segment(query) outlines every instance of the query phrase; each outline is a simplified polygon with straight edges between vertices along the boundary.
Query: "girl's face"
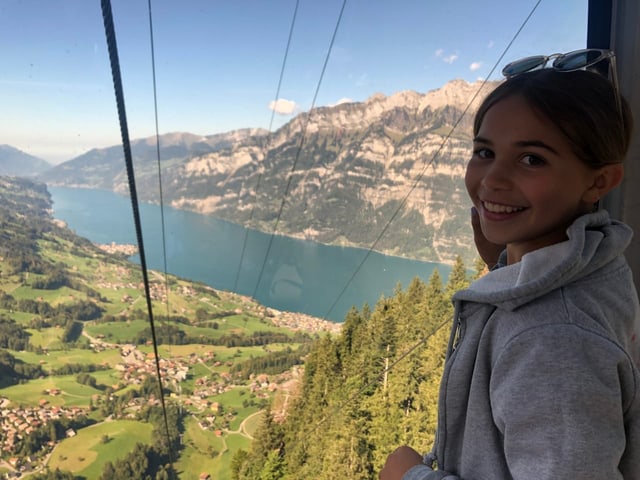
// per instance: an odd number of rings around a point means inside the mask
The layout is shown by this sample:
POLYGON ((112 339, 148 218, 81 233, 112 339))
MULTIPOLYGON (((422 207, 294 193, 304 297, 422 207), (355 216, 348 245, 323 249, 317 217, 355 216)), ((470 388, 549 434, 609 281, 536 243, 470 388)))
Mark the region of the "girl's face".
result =
POLYGON ((599 192, 594 187, 598 171, 588 167, 573 153, 567 140, 548 120, 540 116, 521 96, 511 96, 499 101, 486 112, 474 143, 473 155, 468 165, 465 180, 468 193, 479 213, 482 232, 490 242, 507 246, 508 264, 519 261, 525 253, 566 240, 566 228, 580 215, 591 210, 599 192))

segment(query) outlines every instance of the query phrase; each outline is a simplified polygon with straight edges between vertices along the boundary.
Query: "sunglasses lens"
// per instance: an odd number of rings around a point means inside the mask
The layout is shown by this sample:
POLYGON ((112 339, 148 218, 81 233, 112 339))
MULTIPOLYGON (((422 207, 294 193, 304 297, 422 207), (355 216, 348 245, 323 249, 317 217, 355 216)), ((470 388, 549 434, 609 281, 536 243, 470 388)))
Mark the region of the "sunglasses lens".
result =
POLYGON ((556 59, 553 64, 553 67, 559 70, 569 71, 581 69, 593 65, 603 59, 606 55, 601 50, 579 50, 581 51, 571 52, 561 56, 556 59))
POLYGON ((503 76, 509 77, 532 70, 545 65, 548 59, 548 57, 540 55, 541 56, 535 56, 529 57, 519 60, 512 62, 505 66, 502 71, 503 76))

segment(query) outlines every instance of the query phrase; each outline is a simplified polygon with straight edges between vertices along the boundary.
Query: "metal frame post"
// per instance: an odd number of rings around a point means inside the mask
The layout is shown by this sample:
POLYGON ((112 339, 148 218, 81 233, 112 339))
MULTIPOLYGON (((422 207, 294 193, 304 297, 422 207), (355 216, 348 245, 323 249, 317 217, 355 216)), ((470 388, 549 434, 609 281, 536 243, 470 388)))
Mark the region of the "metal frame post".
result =
POLYGON ((616 53, 620 91, 628 102, 633 114, 635 122, 630 148, 625 161, 625 176, 622 185, 604 199, 603 204, 613 217, 622 220, 633 228, 635 236, 626 253, 627 259, 633 271, 636 288, 640 289, 640 80, 640 15, 640 2, 636 0, 589 0, 587 48, 612 48, 616 53))

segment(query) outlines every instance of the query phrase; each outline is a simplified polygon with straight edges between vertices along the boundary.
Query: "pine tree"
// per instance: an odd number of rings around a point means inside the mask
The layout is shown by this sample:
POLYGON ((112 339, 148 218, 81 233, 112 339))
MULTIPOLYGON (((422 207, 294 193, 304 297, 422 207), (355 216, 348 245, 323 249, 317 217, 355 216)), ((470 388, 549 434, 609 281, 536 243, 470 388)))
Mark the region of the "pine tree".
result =
POLYGON ((114 480, 118 477, 116 477, 116 472, 114 466, 114 464, 110 461, 108 461, 104 464, 102 474, 100 478, 100 480, 114 480))
POLYGON ((475 273, 473 277, 474 280, 479 278, 486 274, 489 270, 487 265, 486 264, 480 257, 476 257, 474 264, 474 267, 475 273))
POLYGON ((274 464, 274 460, 269 460, 274 454, 280 458, 284 445, 283 431, 281 426, 275 422, 271 411, 267 410, 264 415, 260 424, 257 429, 249 452, 241 450, 234 456, 231 467, 232 473, 232 477, 241 480, 248 480, 257 478, 261 478, 262 474, 268 463, 274 464))
POLYGON ((231 480, 241 480, 244 478, 244 474, 243 469, 244 469, 249 457, 249 454, 246 450, 240 449, 235 452, 235 453, 231 461, 230 467, 231 475, 231 480))
POLYGON ((268 455, 265 463, 260 473, 259 480, 279 480, 283 478, 284 472, 284 462, 280 454, 277 450, 272 450, 268 455))
POLYGON ((455 263, 451 272, 449 278, 446 289, 446 294, 450 297, 458 291, 467 288, 469 284, 469 280, 465 266, 461 257, 457 255, 455 263))
POLYGON ((424 452, 430 450, 436 426, 438 394, 453 311, 449 294, 468 285, 469 281, 463 262, 458 258, 445 288, 439 273, 435 271, 427 284, 415 278, 404 292, 398 287, 392 297, 380 299, 372 310, 366 305, 361 312, 354 308, 346 316, 342 332, 338 337, 324 336, 315 342, 306 360, 300 395, 291 404, 286 421, 277 436, 274 423, 267 419, 263 430, 258 431, 250 453, 238 453, 233 462, 232 473, 234 480, 269 478, 327 480, 331 479, 360 480, 374 478, 389 454, 399 445, 407 443, 424 452), (282 447, 276 448, 276 438, 280 438, 282 447))
POLYGON ((333 340, 330 335, 326 335, 315 344, 305 364, 305 372, 300 397, 294 401, 289 416, 290 420, 284 430, 284 438, 287 455, 287 471, 291 478, 315 478, 321 472, 321 460, 326 442, 330 441, 330 436, 327 419, 331 417, 334 400, 334 396, 342 382, 341 377, 341 365, 338 352, 339 343, 333 340))

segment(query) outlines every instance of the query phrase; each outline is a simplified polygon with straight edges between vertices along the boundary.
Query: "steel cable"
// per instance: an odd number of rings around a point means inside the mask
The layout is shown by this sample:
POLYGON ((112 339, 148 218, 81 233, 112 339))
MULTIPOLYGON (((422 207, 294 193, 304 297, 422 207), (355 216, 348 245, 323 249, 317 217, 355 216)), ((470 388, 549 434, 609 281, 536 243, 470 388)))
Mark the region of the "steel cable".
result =
POLYGON ((141 223, 133 162, 126 115, 124 96, 112 10, 110 0, 101 0, 102 12, 112 74, 123 147, 134 220, 147 307, 153 344, 156 371, 158 380, 159 395, 164 419, 165 432, 167 437, 170 466, 173 471, 173 454, 171 449, 172 445, 164 394, 158 350, 148 274, 141 223))

